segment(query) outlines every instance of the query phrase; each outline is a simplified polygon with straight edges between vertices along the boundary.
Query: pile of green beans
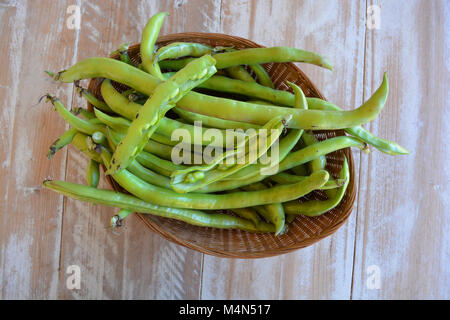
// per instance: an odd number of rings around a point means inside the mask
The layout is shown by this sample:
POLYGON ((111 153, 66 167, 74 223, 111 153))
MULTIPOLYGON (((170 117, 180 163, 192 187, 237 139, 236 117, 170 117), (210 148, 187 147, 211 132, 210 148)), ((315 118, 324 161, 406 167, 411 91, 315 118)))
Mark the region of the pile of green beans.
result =
POLYGON ((61 72, 45 72, 55 80, 68 83, 74 82, 77 92, 93 106, 93 111, 74 106, 70 112, 56 96, 45 94, 58 113, 71 127, 49 146, 48 159, 70 143, 87 156, 86 186, 62 181, 44 180, 45 187, 71 198, 120 208, 111 220, 111 227, 117 228, 126 217, 136 212, 180 220, 196 226, 243 230, 249 232, 270 232, 278 236, 286 232, 297 215, 316 216, 326 213, 340 204, 349 184, 351 171, 344 155, 341 170, 335 177, 328 172, 327 155, 336 151, 352 147, 368 152, 370 145, 389 155, 409 154, 406 149, 394 142, 377 137, 361 126, 377 117, 383 108, 388 94, 388 82, 386 74, 380 86, 366 102, 354 110, 346 111, 331 103, 318 98, 306 97, 298 85, 287 82, 293 93, 276 89, 263 63, 304 62, 332 70, 331 62, 319 54, 289 47, 238 49, 231 47, 215 47, 199 43, 177 42, 162 46, 156 44, 160 29, 168 14, 164 12, 153 15, 143 30, 140 49, 141 65, 134 65, 128 53, 128 45, 122 45, 110 55, 117 58, 88 58, 61 72), (102 169, 127 192, 119 192, 98 189, 102 169), (82 79, 103 78, 100 97, 79 85, 82 79), (348 135, 319 141, 315 138, 314 131, 344 129, 348 135), (325 200, 310 200, 312 191, 321 193, 325 200), (128 89, 118 90, 114 83, 119 83, 128 89), (195 139, 185 141, 185 135, 195 139))

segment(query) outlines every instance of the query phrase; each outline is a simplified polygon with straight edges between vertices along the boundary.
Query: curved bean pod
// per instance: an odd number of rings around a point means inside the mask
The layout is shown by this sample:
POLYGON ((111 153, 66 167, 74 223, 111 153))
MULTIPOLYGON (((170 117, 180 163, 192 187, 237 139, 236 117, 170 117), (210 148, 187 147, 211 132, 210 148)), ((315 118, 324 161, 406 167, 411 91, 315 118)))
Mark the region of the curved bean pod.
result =
MULTIPOLYGON (((322 129, 343 129, 360 125, 374 119, 381 112, 387 97, 388 89, 386 74, 381 85, 372 96, 360 107, 351 111, 331 111, 311 110, 312 106, 307 110, 294 110, 290 108, 271 106, 265 106, 206 95, 194 92, 189 92, 176 104, 186 110, 223 119, 248 122, 255 124, 263 125, 276 116, 292 115, 292 120, 289 124, 289 128, 318 130, 322 129)), ((55 74, 49 73, 56 80, 67 82, 88 78, 103 77, 122 83, 148 95, 152 94, 155 87, 160 81, 156 78, 138 69, 116 60, 105 58, 89 58, 76 64, 68 70, 55 74)))
POLYGON ((143 30, 141 43, 140 46, 140 51, 142 63, 142 66, 146 71, 155 76, 158 74, 154 71, 152 62, 154 53, 155 44, 165 17, 170 14, 167 12, 162 12, 156 14, 150 18, 143 30))
POLYGON ((182 209, 161 206, 146 202, 133 196, 108 190, 97 189, 82 185, 61 181, 44 181, 43 186, 56 192, 75 199, 92 203, 122 208, 134 212, 146 213, 158 216, 175 219, 186 222, 193 225, 226 229, 231 229, 236 228, 252 232, 273 232, 274 228, 272 225, 261 222, 256 226, 250 221, 238 217, 234 217, 230 215, 222 214, 207 213, 196 210, 182 209))
POLYGON ((225 70, 229 77, 245 82, 256 83, 256 81, 245 68, 239 65, 237 66, 233 66, 225 69, 225 70))
POLYGON ((71 143, 73 138, 77 133, 78 131, 74 128, 70 128, 64 133, 56 140, 51 145, 47 154, 47 158, 49 159, 58 151, 62 148, 71 143))
POLYGON ((152 63, 152 68, 156 71, 155 75, 162 80, 166 80, 162 74, 159 65, 159 61, 167 59, 173 59, 186 56, 200 57, 206 54, 211 54, 214 50, 214 48, 203 44, 197 43, 175 42, 158 49, 153 58, 152 63))
MULTIPOLYGON (((217 70, 239 65, 249 65, 269 63, 273 62, 277 63, 292 62, 304 62, 326 68, 332 71, 332 67, 328 59, 316 53, 289 47, 272 47, 268 48, 250 48, 238 50, 234 50, 213 55, 217 62, 217 70)), ((178 63, 178 67, 182 67, 190 61, 188 57, 187 59, 173 60, 170 68, 168 64, 161 64, 161 68, 167 69, 173 69, 174 63, 178 63)))
MULTIPOLYGON (((320 187, 325 184, 329 177, 328 173, 325 171, 314 173, 305 181, 294 184, 277 186, 273 188, 261 191, 249 192, 235 192, 227 194, 200 194, 194 193, 182 194, 149 184, 135 176, 125 169, 111 175, 114 180, 127 191, 145 201, 162 206, 168 206, 178 208, 184 208, 208 210, 215 210, 239 208, 249 207, 279 202, 285 202, 296 199, 320 187)), ((106 167, 110 162, 110 156, 103 148, 102 153, 102 159, 106 167)))
POLYGON ((91 104, 95 107, 105 112, 112 112, 112 111, 105 102, 102 101, 98 99, 91 93, 87 90, 88 89, 83 88, 76 83, 76 84, 75 88, 78 94, 83 97, 91 104))
MULTIPOLYGON (((306 163, 319 156, 328 154, 337 150, 344 149, 350 147, 356 147, 364 150, 367 148, 367 144, 356 138, 345 136, 341 136, 322 141, 314 145, 306 147, 297 151, 290 153, 279 165, 276 173, 285 171, 302 164, 306 163)), ((230 190, 238 188, 257 182, 261 181, 269 177, 256 170, 248 179, 224 180, 215 182, 199 190, 201 192, 216 192, 230 190)), ((242 172, 247 171, 248 167, 240 171, 242 172)), ((250 172, 244 172, 247 174, 250 172)), ((240 173, 239 171, 236 175, 240 173)))
POLYGON ((267 87, 274 89, 274 85, 269 75, 265 69, 264 67, 259 64, 253 64, 249 65, 249 67, 255 74, 257 77, 259 83, 264 86, 267 87))
POLYGON ((333 196, 326 200, 312 200, 300 203, 297 201, 293 201, 284 203, 283 206, 287 214, 300 214, 308 216, 317 216, 322 214, 332 209, 338 205, 341 201, 344 195, 348 185, 350 178, 348 163, 346 158, 344 158, 343 166, 339 174, 339 178, 344 180, 345 182, 342 186, 337 189, 333 196))

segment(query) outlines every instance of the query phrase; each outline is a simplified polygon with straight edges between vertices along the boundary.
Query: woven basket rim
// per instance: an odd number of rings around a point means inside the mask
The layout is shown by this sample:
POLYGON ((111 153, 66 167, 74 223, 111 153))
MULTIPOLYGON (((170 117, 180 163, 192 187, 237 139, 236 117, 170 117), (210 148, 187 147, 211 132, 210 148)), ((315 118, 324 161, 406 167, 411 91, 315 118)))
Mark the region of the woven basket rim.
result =
MULTIPOLYGON (((271 257, 280 255, 298 250, 311 245, 335 233, 348 219, 352 211, 356 196, 356 185, 354 159, 350 147, 342 150, 347 159, 350 171, 350 180, 346 192, 349 196, 341 213, 334 223, 329 225, 320 232, 314 234, 314 237, 307 239, 285 248, 248 253, 220 250, 196 243, 183 239, 161 227, 157 222, 148 218, 148 215, 136 213, 140 220, 151 230, 170 241, 202 253, 214 256, 228 258, 251 259, 271 257)), ((249 47, 265 47, 250 40, 240 37, 226 34, 214 33, 184 32, 185 33, 168 34, 158 38, 157 44, 166 43, 187 39, 191 42, 203 42, 201 41, 193 41, 192 38, 199 40, 212 39, 218 39, 225 41, 244 43, 249 47)), ((292 63, 284 63, 294 70, 301 77, 304 82, 302 83, 313 91, 315 96, 325 100, 325 98, 306 75, 300 70, 298 66, 292 63)), ((123 189, 108 175, 107 179, 115 191, 123 191, 123 189)), ((89 83, 89 90, 91 91, 99 85, 93 78, 89 83)), ((140 42, 129 46, 128 52, 136 51, 140 46, 140 42)), ((344 130, 336 130, 335 133, 339 136, 345 135, 344 130)), ((92 110, 93 106, 88 102, 88 109, 92 110)), ((112 58, 119 59, 117 54, 112 56, 112 58)))

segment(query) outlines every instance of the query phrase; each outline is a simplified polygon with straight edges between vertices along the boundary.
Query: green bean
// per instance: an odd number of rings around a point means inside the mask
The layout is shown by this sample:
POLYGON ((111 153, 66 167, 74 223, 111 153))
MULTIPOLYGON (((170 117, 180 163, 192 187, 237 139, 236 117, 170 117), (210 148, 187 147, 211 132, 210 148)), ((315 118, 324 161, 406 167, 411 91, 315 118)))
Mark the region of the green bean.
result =
POLYGON ((75 107, 77 108, 73 108, 71 112, 76 115, 80 115, 86 120, 91 120, 95 118, 95 114, 94 113, 89 111, 85 109, 80 107, 75 107))
MULTIPOLYGON (((143 172, 143 170, 140 170, 139 164, 141 164, 145 167, 167 177, 171 175, 173 171, 177 170, 181 170, 187 168, 184 166, 175 164, 170 161, 162 159, 150 153, 143 151, 138 155, 137 159, 138 165, 134 166, 135 165, 130 164, 135 172, 143 172)), ((72 142, 74 146, 84 153, 90 158, 98 162, 102 162, 101 158, 97 152, 93 152, 92 148, 89 148, 86 141, 89 136, 79 132, 78 131, 72 142)), ((117 143, 117 138, 110 130, 107 136, 109 141, 109 145, 112 150, 114 150, 117 143)), ((144 180, 148 179, 148 178, 151 173, 143 174, 144 180)), ((164 181, 160 181, 161 185, 159 186, 167 186, 164 181)), ((153 184, 159 185, 158 182, 153 181, 153 184)), ((154 178, 162 177, 163 176, 158 175, 154 178)), ((168 178, 165 178, 168 184, 168 178)))
POLYGON ((269 102, 261 100, 249 100, 245 102, 255 104, 270 105, 274 105, 269 102))
POLYGON ((237 172, 250 165, 251 162, 250 157, 255 155, 255 160, 261 157, 276 141, 282 132, 285 123, 289 121, 289 119, 282 119, 278 117, 267 123, 258 133, 258 135, 262 132, 268 132, 263 145, 260 145, 261 139, 258 137, 255 142, 251 142, 251 147, 249 143, 249 147, 248 154, 242 153, 238 158, 230 167, 221 168, 219 167, 210 171, 210 166, 207 166, 207 171, 202 179, 190 182, 185 179, 187 173, 194 169, 197 171, 202 170, 198 167, 190 168, 186 170, 175 171, 171 176, 171 186, 176 192, 185 193, 200 189, 216 181, 218 181, 237 172), (241 161, 242 158, 245 161, 241 161))
MULTIPOLYGON (((289 108, 274 106, 265 106, 206 95, 195 92, 189 92, 176 104, 186 110, 228 120, 242 121, 262 125, 277 116, 293 115, 289 124, 289 128, 314 130, 327 129, 331 130, 342 129, 357 126, 372 120, 381 112, 388 94, 388 82, 385 74, 382 84, 366 102, 357 109, 350 111, 331 111, 311 110, 312 106, 308 101, 309 110, 294 110, 289 108)), ((126 85, 151 96, 155 87, 160 81, 148 74, 138 69, 116 60, 105 58, 90 58, 76 64, 68 70, 55 74, 49 73, 56 80, 67 82, 72 82, 78 79, 101 77, 108 78, 126 85)))
MULTIPOLYGON (((290 184, 302 181, 307 177, 305 176, 293 175, 286 173, 282 172, 275 175, 270 176, 269 179, 277 183, 282 184, 290 184)), ((320 189, 322 190, 326 190, 338 188, 343 185, 345 181, 341 179, 329 179, 320 189)))
POLYGON ((125 136, 117 146, 110 165, 107 170, 107 174, 111 174, 126 168, 129 164, 143 148, 159 124, 160 119, 162 119, 167 111, 173 107, 185 94, 202 82, 213 75, 216 71, 215 64, 215 60, 209 55, 205 55, 189 64, 168 80, 157 87, 153 94, 139 111, 129 127, 125 136))
MULTIPOLYGON (((313 173, 309 178, 302 182, 289 185, 283 185, 260 191, 248 192, 237 192, 226 194, 204 194, 196 193, 180 194, 174 191, 162 188, 149 184, 132 174, 128 170, 124 169, 111 175, 114 180, 127 191, 143 200, 154 204, 179 208, 184 208, 208 210, 215 210, 241 208, 280 202, 286 202, 300 197, 314 190, 319 188, 327 181, 329 176, 326 171, 313 173)), ((110 161, 106 152, 102 152, 102 159, 107 167, 110 161)))
POLYGON ((315 53, 293 48, 285 47, 271 47, 269 48, 251 48, 245 49, 222 53, 215 55, 215 58, 217 62, 217 68, 220 69, 226 68, 237 65, 244 65, 261 64, 275 62, 275 63, 292 62, 304 62, 326 68, 332 71, 332 67, 329 61, 325 58, 315 53))
MULTIPOLYGON (((74 114, 67 110, 58 98, 50 94, 46 95, 48 101, 50 101, 61 116, 73 127, 78 131, 91 135, 97 131, 104 132, 105 128, 101 125, 97 124, 91 120, 91 121, 84 120, 75 116, 74 114)), ((95 120, 97 119, 92 119, 95 120)))
POLYGON ((251 128, 256 129, 261 128, 261 126, 249 123, 222 119, 214 117, 211 117, 204 115, 192 112, 176 107, 173 110, 182 118, 187 120, 191 123, 198 121, 202 123, 202 125, 213 128, 226 129, 239 129, 246 130, 251 128))
MULTIPOLYGON (((275 236, 279 235, 284 230, 285 226, 285 214, 283 206, 281 203, 274 203, 268 204, 263 206, 264 210, 257 211, 269 222, 275 225, 275 236)), ((249 191, 268 190, 267 186, 263 183, 259 182, 248 186, 244 188, 245 191, 249 191)), ((258 207, 254 208, 258 210, 258 207)))
POLYGON ((90 159, 86 172, 86 176, 87 184, 93 188, 97 188, 100 180, 100 174, 99 163, 91 159, 90 159))
POLYGON ((274 229, 272 225, 261 222, 256 226, 250 221, 229 215, 223 214, 213 214, 195 210, 171 208, 157 205, 143 201, 133 196, 108 190, 97 189, 82 185, 61 181, 44 181, 43 186, 64 195, 75 199, 92 203, 122 208, 134 212, 147 213, 162 217, 175 219, 186 222, 193 225, 229 229, 237 228, 243 230, 253 232, 273 232, 274 229))
POLYGON ((244 219, 252 221, 255 225, 258 225, 260 222, 260 220, 257 213, 251 208, 234 208, 232 211, 240 217, 244 219))
POLYGON ((71 143, 79 150, 83 153, 88 156, 89 159, 94 161, 98 163, 102 163, 103 162, 101 157, 99 153, 91 148, 87 143, 87 137, 85 134, 81 133, 78 132, 73 138, 72 142, 71 143))
MULTIPOLYGON (((173 150, 172 146, 167 146, 169 145, 162 144, 153 140, 149 140, 145 145, 143 149, 145 151, 156 155, 167 160, 171 160, 172 154, 172 150, 173 150)), ((114 130, 110 130, 110 135, 113 139, 115 142, 116 147, 125 136, 125 134, 118 132, 114 130)))
POLYGON ((291 214, 300 214, 308 216, 317 216, 322 214, 332 209, 338 205, 341 201, 344 195, 348 185, 350 178, 349 168, 348 165, 347 160, 344 156, 344 161, 343 166, 339 174, 339 178, 344 180, 345 182, 342 186, 338 188, 336 193, 332 197, 327 200, 312 200, 300 203, 296 201, 287 202, 283 204, 286 213, 291 214))
POLYGON ((47 154, 47 158, 49 159, 58 151, 62 148, 71 143, 73 138, 78 131, 74 128, 70 128, 56 140, 51 145, 47 154))
POLYGON ((118 132, 125 133, 130 125, 131 122, 121 117, 114 117, 104 113, 99 110, 95 108, 94 107, 94 112, 96 117, 104 124, 108 126, 114 130, 118 132))
POLYGON ((159 61, 167 59, 173 59, 186 56, 200 57, 204 55, 213 53, 214 49, 211 47, 203 44, 197 43, 175 42, 168 45, 162 47, 158 49, 153 58, 152 62, 153 66, 152 67, 156 72, 157 77, 162 80, 166 80, 162 74, 159 65, 159 61))
POLYGON ((167 12, 162 12, 156 14, 152 16, 145 26, 143 31, 142 36, 140 47, 140 53, 142 62, 142 66, 144 70, 157 77, 157 72, 155 72, 152 62, 154 54, 154 50, 155 44, 165 17, 170 14, 167 12))
POLYGON ((110 54, 110 57, 115 56, 113 55, 119 54, 119 57, 121 61, 130 65, 132 65, 134 66, 130 58, 128 53, 129 45, 128 43, 123 43, 125 44, 121 44, 118 49, 117 49, 110 54))
POLYGON ((146 167, 168 177, 176 170, 184 169, 186 167, 181 165, 159 158, 151 153, 143 151, 137 156, 137 161, 142 164, 146 167))
POLYGON ((183 59, 169 60, 160 61, 159 64, 159 65, 161 69, 170 70, 179 70, 186 66, 188 64, 187 63, 191 62, 194 58, 181 58, 183 59))
POLYGON ((297 176, 305 176, 309 174, 311 174, 310 173, 306 165, 305 164, 301 164, 297 166, 296 166, 291 169, 297 176))
POLYGON ((87 101, 95 107, 105 112, 112 112, 112 111, 105 102, 102 101, 98 99, 91 93, 86 89, 85 89, 80 86, 79 86, 77 82, 75 82, 76 86, 75 87, 76 90, 79 95, 84 97, 87 101))
MULTIPOLYGON (((228 179, 245 179, 255 174, 253 172, 260 172, 266 174, 276 169, 273 167, 278 166, 279 162, 284 160, 289 153, 294 147, 297 144, 303 133, 303 130, 292 129, 290 133, 285 137, 281 141, 279 145, 279 153, 275 161, 271 161, 270 165, 265 165, 260 163, 249 166, 245 169, 240 171, 233 175, 228 177, 228 179)), ((296 99, 295 98, 294 108, 299 109, 307 109, 308 107, 307 101, 305 96, 302 90, 296 84, 289 82, 288 83, 294 91, 296 99)))
POLYGON ((264 67, 259 64, 252 64, 248 66, 256 75, 259 83, 264 86, 267 87, 274 89, 274 85, 269 75, 265 69, 264 67))
MULTIPOLYGON (((369 144, 373 146, 382 152, 391 155, 402 155, 409 154, 409 151, 400 145, 395 142, 383 139, 376 136, 371 133, 360 126, 356 126, 348 128, 344 128, 347 133, 359 138, 369 144)), ((331 103, 325 103, 316 101, 317 98, 311 98, 311 102, 315 104, 315 108, 318 110, 331 111, 341 111, 342 109, 335 105, 331 103)))
POLYGON ((171 188, 170 184, 170 180, 167 176, 161 175, 150 170, 146 168, 142 165, 136 160, 130 163, 128 169, 130 172, 146 182, 164 188, 169 189, 171 188))
MULTIPOLYGON (((328 154, 337 150, 344 149, 350 147, 356 147, 364 150, 367 148, 367 144, 356 138, 345 136, 340 136, 325 140, 291 153, 282 161, 280 163, 277 170, 274 174, 285 171, 302 164, 306 163, 319 156, 328 154)), ((257 182, 261 181, 269 177, 256 170, 252 176, 246 179, 228 180, 222 180, 211 184, 198 190, 202 192, 216 192, 230 190, 238 188, 257 182)))
POLYGON ((225 69, 225 70, 229 77, 246 82, 248 82, 255 83, 256 81, 244 67, 242 66, 236 65, 238 66, 233 66, 225 69))
MULTIPOLYGON (((320 170, 324 170, 326 165, 326 157, 327 156, 323 155, 319 157, 310 161, 309 164, 310 168, 310 172, 318 171, 320 170)), ((313 133, 307 131, 303 134, 302 139, 306 146, 311 145, 312 145, 318 142, 313 133)))
MULTIPOLYGON (((294 48, 286 47, 272 47, 268 48, 251 48, 226 52, 213 55, 217 62, 217 70, 239 65, 248 65, 269 63, 302 62, 312 64, 332 70, 332 67, 329 61, 325 58, 316 53, 306 51, 294 48)), ((191 60, 186 59, 182 59, 186 61, 178 61, 178 64, 187 63, 191 60)), ((162 68, 166 68, 167 65, 161 65, 162 68)))
MULTIPOLYGON (((113 87, 110 80, 105 79, 101 86, 102 95, 113 111, 129 120, 135 119, 136 113, 140 110, 141 106, 133 102, 131 102, 122 96, 113 87)), ((201 132, 198 126, 196 127, 185 123, 165 117, 161 119, 160 124, 154 133, 170 138, 175 130, 185 130, 189 135, 191 137, 201 136, 201 144, 204 145, 216 146, 218 145, 216 141, 211 141, 205 138, 207 136, 206 132, 208 128, 201 127, 201 132)), ((226 146, 226 131, 220 129, 220 133, 222 136, 221 146, 226 146)), ((177 145, 178 141, 172 141, 177 145)), ((163 144, 169 144, 168 141, 163 144)), ((227 129, 230 127, 226 127, 223 129, 227 129)))

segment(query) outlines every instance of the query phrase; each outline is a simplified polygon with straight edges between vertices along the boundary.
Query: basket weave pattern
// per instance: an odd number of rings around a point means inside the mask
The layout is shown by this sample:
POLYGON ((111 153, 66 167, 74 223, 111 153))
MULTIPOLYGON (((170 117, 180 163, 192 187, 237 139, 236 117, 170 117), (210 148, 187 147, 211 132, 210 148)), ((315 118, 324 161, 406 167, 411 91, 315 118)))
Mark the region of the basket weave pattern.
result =
MULTIPOLYGON (((350 148, 327 154, 327 169, 334 178, 338 177, 339 172, 342 167, 344 154, 347 158, 350 170, 350 181, 346 192, 341 202, 337 207, 318 217, 308 217, 300 215, 290 224, 287 233, 276 237, 272 234, 253 233, 237 230, 224 230, 220 229, 194 226, 180 221, 150 215, 138 214, 140 218, 150 229, 171 241, 203 253, 221 257, 238 258, 261 258, 279 255, 306 247, 334 233, 347 219, 352 211, 356 195, 355 172, 353 159, 350 148)), ((285 81, 290 81, 300 86, 307 97, 324 98, 302 71, 295 65, 291 63, 270 63, 264 65, 277 89, 284 90, 291 90, 285 81)), ((233 46, 238 49, 261 46, 249 40, 229 35, 205 33, 180 33, 160 37, 157 44, 160 46, 179 41, 203 43, 212 46, 233 46)), ((345 135, 343 130, 335 131, 318 131, 314 133, 319 140, 345 135)), ((89 84, 89 91, 101 99, 100 86, 102 79, 93 79, 89 84)), ((136 65, 140 62, 139 43, 130 47, 128 52, 131 59, 136 65)), ((310 199, 327 199, 322 191, 315 191, 301 199, 302 201, 310 199)), ((114 189, 123 191, 113 180, 109 179, 114 189)), ((93 109, 89 103, 88 108, 93 109)))

